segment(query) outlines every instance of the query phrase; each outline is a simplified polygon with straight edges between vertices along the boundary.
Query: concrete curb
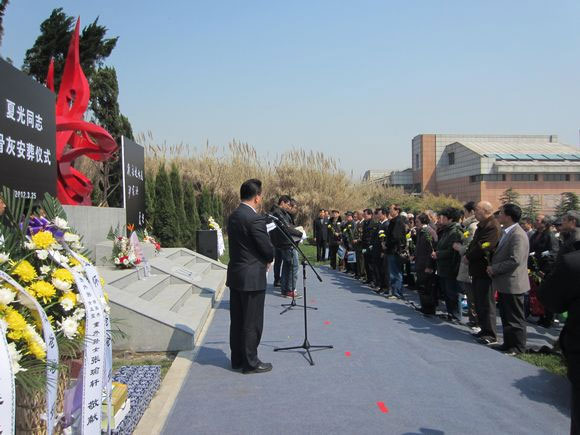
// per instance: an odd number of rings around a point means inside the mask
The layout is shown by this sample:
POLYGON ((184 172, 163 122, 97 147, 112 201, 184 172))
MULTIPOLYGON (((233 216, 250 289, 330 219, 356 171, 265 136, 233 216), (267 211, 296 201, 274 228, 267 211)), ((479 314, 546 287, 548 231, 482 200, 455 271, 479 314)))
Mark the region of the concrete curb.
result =
POLYGON ((214 317, 216 309, 222 299, 225 288, 224 284, 216 294, 215 302, 199 334, 196 334, 195 345, 194 349, 190 351, 180 351, 167 373, 158 392, 153 398, 148 408, 135 429, 134 434, 139 435, 146 435, 161 434, 166 421, 170 413, 176 398, 186 378, 190 368, 198 353, 205 336, 214 317))

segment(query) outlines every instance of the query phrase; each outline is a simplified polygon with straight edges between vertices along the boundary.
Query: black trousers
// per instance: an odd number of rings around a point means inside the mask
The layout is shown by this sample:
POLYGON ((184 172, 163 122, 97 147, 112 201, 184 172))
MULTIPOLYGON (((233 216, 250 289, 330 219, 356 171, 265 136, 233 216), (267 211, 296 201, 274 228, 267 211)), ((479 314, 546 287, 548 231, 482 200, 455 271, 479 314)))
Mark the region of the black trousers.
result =
POLYGON ((326 257, 326 249, 328 245, 329 244, 325 241, 318 241, 317 239, 317 246, 316 244, 317 250, 317 261, 322 261, 326 260, 325 255, 326 257))
POLYGON ((580 385, 576 385, 572 382, 571 407, 571 428, 570 435, 580 435, 580 385))
POLYGON ((527 335, 524 310, 524 294, 517 295, 511 294, 499 293, 499 300, 498 298, 501 319, 503 328, 503 337, 504 345, 510 349, 514 349, 519 352, 524 352, 526 348, 526 339, 527 335))
POLYGON ((237 366, 246 369, 252 369, 258 366, 259 361, 257 349, 261 339, 263 329, 265 290, 259 291, 240 291, 230 288, 230 340, 231 358, 232 366, 237 366))
POLYGON ((275 249, 275 256, 273 270, 274 268, 274 281, 278 283, 281 279, 282 256, 282 252, 280 249, 276 248, 275 249))
POLYGON ((362 248, 357 248, 356 251, 356 275, 357 277, 361 277, 365 276, 364 256, 362 252, 362 248))
POLYGON ((429 273, 418 271, 417 274, 417 285, 420 299, 421 309, 422 313, 435 315, 438 303, 436 281, 436 277, 434 273, 429 273))
POLYGON ((332 269, 336 269, 337 263, 337 254, 339 246, 337 245, 330 245, 329 248, 330 265, 332 269))
POLYGON ((364 258, 364 264, 366 276, 366 280, 368 281, 372 281, 373 279, 374 273, 372 252, 367 248, 366 252, 363 254, 364 258))
POLYGON ((379 253, 374 256, 374 269, 375 273, 374 277, 375 281, 375 285, 381 289, 386 290, 390 288, 390 281, 388 267, 388 263, 387 254, 385 253, 382 258, 379 253))
POLYGON ((475 299, 475 306, 476 310, 483 336, 490 337, 497 340, 496 323, 496 306, 494 296, 491 285, 491 279, 488 277, 473 277, 472 283, 475 299))

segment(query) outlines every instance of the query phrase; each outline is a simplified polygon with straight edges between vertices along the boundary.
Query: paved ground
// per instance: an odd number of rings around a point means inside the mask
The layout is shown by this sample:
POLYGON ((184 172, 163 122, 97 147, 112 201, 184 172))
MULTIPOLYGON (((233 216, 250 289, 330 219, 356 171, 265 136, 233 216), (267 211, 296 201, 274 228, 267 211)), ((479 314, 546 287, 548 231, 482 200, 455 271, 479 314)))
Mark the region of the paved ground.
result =
MULTIPOLYGON (((427 319, 402 302, 386 300, 344 274, 321 268, 323 283, 318 283, 310 272, 308 302, 319 307, 318 311, 309 310, 309 337, 311 344, 333 344, 335 349, 312 352, 316 365, 310 366, 300 351, 274 352, 272 348, 302 344, 303 338, 303 313, 296 309, 283 315, 279 315, 282 299, 269 288, 266 300, 265 329, 260 351, 261 360, 274 363, 274 371, 265 374, 243 375, 230 369, 228 337, 229 320, 227 291, 196 359, 174 405, 164 429, 165 434, 199 433, 206 434, 306 434, 345 433, 432 434, 527 434, 567 433, 569 429, 569 385, 567 380, 475 343, 466 328, 454 326, 437 319, 427 319)), ((548 333, 530 329, 531 337, 537 344, 542 344, 548 333)))

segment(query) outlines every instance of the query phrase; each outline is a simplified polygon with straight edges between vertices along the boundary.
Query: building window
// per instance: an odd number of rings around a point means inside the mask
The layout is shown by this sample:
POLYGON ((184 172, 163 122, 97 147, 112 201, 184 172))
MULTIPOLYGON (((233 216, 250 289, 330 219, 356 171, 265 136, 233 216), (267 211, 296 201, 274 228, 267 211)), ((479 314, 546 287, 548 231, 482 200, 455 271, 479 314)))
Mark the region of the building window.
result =
POLYGON ((474 175, 470 176, 470 182, 492 181, 506 181, 506 174, 481 174, 479 175, 474 175))
POLYGON ((448 164, 450 165, 454 165, 455 163, 455 154, 454 152, 450 152, 449 154, 448 152, 448 164))
POLYGON ((544 181, 570 181, 570 174, 544 174, 544 181))
POLYGON ((512 177, 512 181, 538 181, 538 174, 513 174, 512 177))
POLYGON ((419 162, 419 154, 415 154, 415 167, 418 169, 420 167, 419 162))
POLYGON ((575 179, 576 181, 580 181, 580 174, 575 174, 575 179))

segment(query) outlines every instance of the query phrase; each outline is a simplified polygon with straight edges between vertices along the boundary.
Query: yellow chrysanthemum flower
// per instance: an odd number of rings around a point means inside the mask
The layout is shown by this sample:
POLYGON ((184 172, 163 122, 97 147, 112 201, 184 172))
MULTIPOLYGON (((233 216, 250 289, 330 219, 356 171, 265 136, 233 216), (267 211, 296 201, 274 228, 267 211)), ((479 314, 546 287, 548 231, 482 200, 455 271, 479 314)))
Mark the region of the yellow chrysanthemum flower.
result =
POLYGON ((405 234, 406 239, 411 239, 411 234, 410 233, 406 233, 406 236, 405 234))
POLYGON ((79 325, 77 331, 80 337, 84 336, 85 332, 85 324, 84 320, 80 322, 79 321, 79 325))
POLYGON ((101 277, 99 277, 100 282, 102 287, 104 288, 106 284, 105 280, 101 277))
POLYGON ((34 295, 35 295, 37 299, 41 299, 44 303, 48 303, 48 302, 56 293, 55 287, 51 284, 45 281, 35 281, 29 288, 34 295))
POLYGON ((469 236, 469 231, 465 231, 463 234, 464 239, 465 238, 468 238, 469 236))
POLYGON ((491 246, 490 242, 485 242, 481 244, 482 249, 485 249, 490 247, 491 246))
POLYGON ((59 302, 62 302, 66 300, 70 301, 71 302, 73 308, 76 305, 77 301, 77 296, 75 293, 71 292, 67 292, 63 294, 59 300, 59 302))
POLYGON ((74 278, 71 272, 70 273, 67 269, 61 268, 55 270, 52 274, 52 278, 60 280, 68 283, 71 284, 74 282, 74 278))
POLYGON ((109 303, 109 296, 107 292, 103 292, 103 295, 105 300, 108 305, 109 303))
POLYGON ((46 357, 46 352, 42 346, 42 345, 35 341, 31 341, 29 342, 28 343, 28 347, 29 353, 31 353, 36 359, 40 360, 44 360, 46 357))
POLYGON ((24 260, 20 261, 12 271, 16 275, 24 282, 30 282, 34 280, 37 276, 36 270, 28 261, 24 260))
POLYGON ((27 325, 25 318, 17 311, 11 307, 7 307, 6 312, 4 319, 7 324, 9 329, 13 331, 21 331, 25 329, 27 325))
POLYGON ((37 249, 47 249, 51 247, 51 246, 57 242, 53 235, 50 231, 40 231, 31 237, 32 241, 37 249))
POLYGON ((69 258, 68 256, 69 264, 74 267, 81 265, 80 261, 75 258, 76 257, 71 256, 69 258))

